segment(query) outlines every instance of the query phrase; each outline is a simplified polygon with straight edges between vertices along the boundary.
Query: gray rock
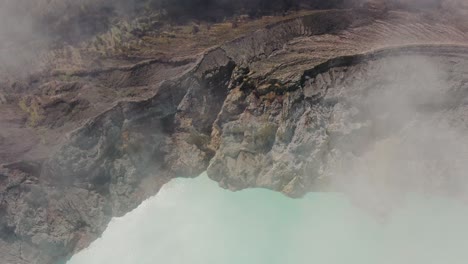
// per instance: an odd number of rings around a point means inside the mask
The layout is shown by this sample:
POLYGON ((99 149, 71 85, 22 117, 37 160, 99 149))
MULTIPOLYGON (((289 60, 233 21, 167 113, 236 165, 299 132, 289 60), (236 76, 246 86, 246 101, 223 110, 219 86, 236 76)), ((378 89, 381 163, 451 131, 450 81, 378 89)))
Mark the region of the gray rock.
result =
MULTIPOLYGON (((391 135, 403 135, 407 125, 422 127, 432 120, 446 120, 466 130, 466 81, 468 66, 466 47, 441 42, 468 38, 453 27, 445 28, 423 21, 416 26, 406 25, 400 30, 407 18, 396 14, 388 26, 351 11, 330 11, 286 21, 269 27, 206 52, 193 68, 183 72, 158 86, 150 98, 120 102, 71 133, 56 151, 38 165, 30 161, 4 165, 0 171, 0 254, 7 263, 28 263, 47 264, 64 259, 84 248, 101 235, 112 217, 121 216, 138 206, 143 200, 157 193, 162 186, 174 177, 193 177, 204 171, 223 187, 235 190, 253 187, 268 188, 296 198, 315 190, 341 190, 348 179, 343 179, 343 170, 348 169, 347 164, 371 163, 372 157, 386 140, 402 145, 408 143, 391 135), (395 36, 409 34, 412 40, 388 48, 379 32, 395 36), (433 79, 433 69, 420 69, 427 59, 448 70, 447 75, 433 79), (404 86, 414 83, 417 90, 409 91, 404 86), (426 31, 441 32, 436 36, 426 36, 426 31), (376 42, 369 45, 368 37, 371 33, 376 42)), ((123 70, 119 69, 93 74, 100 82, 121 87, 130 84, 151 85, 153 67, 149 64, 123 70)), ((453 187, 462 177, 459 169, 454 169, 452 179, 434 183, 427 181, 427 188, 435 188, 441 184, 453 187)), ((412 167, 402 162, 393 165, 404 166, 409 174, 412 167)), ((432 160, 445 160, 433 153, 432 160)), ((391 175, 396 183, 403 178, 391 175)))

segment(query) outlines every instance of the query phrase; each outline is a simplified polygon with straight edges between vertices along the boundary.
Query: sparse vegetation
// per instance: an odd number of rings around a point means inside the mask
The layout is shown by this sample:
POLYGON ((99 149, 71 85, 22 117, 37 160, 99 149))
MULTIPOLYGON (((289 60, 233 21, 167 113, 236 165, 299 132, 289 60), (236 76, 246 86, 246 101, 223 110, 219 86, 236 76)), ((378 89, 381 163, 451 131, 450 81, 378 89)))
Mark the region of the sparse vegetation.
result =
POLYGON ((204 148, 208 145, 210 141, 210 137, 195 130, 191 130, 189 135, 187 139, 187 143, 192 144, 198 147, 199 148, 204 148))
POLYGON ((19 102, 19 106, 23 112, 27 113, 28 115, 28 125, 32 127, 35 127, 43 120, 44 116, 42 115, 42 111, 37 100, 25 98, 22 98, 19 102))
POLYGON ((277 132, 277 136, 278 140, 282 141, 283 142, 290 142, 292 139, 294 135, 294 132, 295 128, 287 127, 281 127, 283 128, 279 128, 277 132))
POLYGON ((275 136, 277 131, 277 127, 276 125, 271 123, 267 123, 261 127, 255 132, 254 137, 254 141, 257 146, 262 149, 268 149, 273 145, 275 138, 275 136))
POLYGON ((311 13, 312 11, 303 10, 284 17, 280 16, 271 17, 267 16, 254 20, 244 19, 237 22, 237 26, 233 28, 231 19, 227 19, 219 22, 191 22, 176 24, 166 23, 161 15, 157 13, 145 19, 136 18, 132 20, 123 20, 114 24, 112 28, 107 31, 97 35, 89 41, 83 42, 80 48, 82 52, 87 53, 94 54, 105 57, 113 57, 117 56, 128 57, 152 57, 162 55, 166 57, 173 57, 170 55, 186 56, 195 54, 215 45, 229 41, 269 24, 277 22, 286 19, 311 13))

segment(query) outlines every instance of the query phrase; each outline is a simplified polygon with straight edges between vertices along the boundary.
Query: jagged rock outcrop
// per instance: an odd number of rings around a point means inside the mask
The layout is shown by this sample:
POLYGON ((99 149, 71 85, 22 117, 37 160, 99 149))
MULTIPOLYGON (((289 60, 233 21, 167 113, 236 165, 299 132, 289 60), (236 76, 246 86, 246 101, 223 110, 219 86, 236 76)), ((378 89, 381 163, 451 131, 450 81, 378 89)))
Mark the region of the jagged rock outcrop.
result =
MULTIPOLYGON (((362 55, 337 57, 303 73, 300 85, 287 87, 273 83, 267 84, 264 92, 258 87, 252 92, 246 93, 238 86, 231 91, 216 123, 221 129, 218 149, 208 168, 208 175, 226 188, 237 190, 254 186, 277 190, 294 197, 301 196, 312 190, 325 190, 331 187, 336 188, 330 181, 336 180, 329 174, 339 167, 338 160, 347 159, 351 155, 358 157, 370 149, 376 141, 389 137, 410 123, 416 127, 425 122, 441 122, 454 118, 464 118, 465 81, 467 61, 463 54, 467 51, 465 47, 414 46, 402 48, 387 49, 362 55), (442 77, 435 76, 438 70, 420 68, 425 66, 432 68, 432 63, 443 69, 450 69, 454 63, 458 67, 442 77), (240 105, 239 101, 243 103, 243 108, 230 111, 233 105, 240 105), (459 112, 456 116, 452 111, 459 112)), ((466 126, 463 122, 454 126, 462 129, 466 126)), ((457 177, 460 182, 463 178, 458 170, 457 177)), ((464 142, 464 137, 458 136, 457 141, 464 142)), ((466 157, 460 153, 459 157, 466 157)))
MULTIPOLYGON (((77 121, 71 132, 46 159, 11 160, 0 171, 0 255, 5 263, 49 263, 66 258, 88 245, 101 234, 112 217, 124 215, 175 177, 193 177, 204 171, 223 187, 235 190, 252 187, 270 188, 296 198, 312 190, 331 188, 331 184, 346 166, 339 166, 374 152, 376 139, 389 139, 408 123, 423 128, 425 123, 450 120, 463 126, 467 117, 465 113, 466 82, 468 77, 466 34, 454 25, 418 14, 402 12, 390 12, 383 17, 374 17, 360 11, 320 11, 315 14, 278 23, 208 51, 196 61, 187 61, 183 63, 151 61, 129 67, 75 73, 61 84, 50 83, 55 77, 44 77, 47 88, 39 90, 58 94, 81 87, 73 98, 63 97, 60 102, 49 102, 51 108, 83 104, 84 98, 91 102, 93 93, 102 85, 122 89, 129 88, 135 93, 143 91, 145 95, 111 105, 103 104, 109 109, 91 109, 76 120, 90 119, 84 125, 77 121), (432 78, 438 70, 420 68, 431 63, 447 69, 442 77, 432 78), (395 91, 383 101, 375 100, 373 91, 385 91, 395 91), (418 93, 407 93, 404 87, 415 79, 418 93), (400 119, 398 110, 416 104, 400 119), (420 117, 434 115, 434 120, 420 117)), ((29 122, 35 116, 34 97, 26 102, 29 122)), ((457 169, 452 180, 441 184, 454 185, 463 175, 457 169)), ((52 116, 46 112, 45 118, 60 119, 52 116)))

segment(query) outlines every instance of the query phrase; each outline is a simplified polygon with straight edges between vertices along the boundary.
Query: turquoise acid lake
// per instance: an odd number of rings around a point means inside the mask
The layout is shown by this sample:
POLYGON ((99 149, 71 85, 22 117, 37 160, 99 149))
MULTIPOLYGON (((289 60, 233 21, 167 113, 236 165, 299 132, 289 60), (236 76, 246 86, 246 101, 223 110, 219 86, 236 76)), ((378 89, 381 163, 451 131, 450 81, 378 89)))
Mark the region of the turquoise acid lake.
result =
POLYGON ((284 263, 301 264, 468 264, 468 207, 455 201, 436 197, 414 197, 403 207, 398 209, 384 222, 380 221, 371 214, 353 205, 344 195, 333 193, 312 193, 301 199, 291 199, 279 193, 261 189, 253 189, 237 192, 232 192, 222 189, 214 182, 204 175, 194 179, 177 179, 166 185, 158 195, 149 199, 132 212, 121 218, 113 219, 103 236, 92 244, 89 248, 74 256, 67 264, 152 264, 156 263, 173 264, 276 264, 284 263))

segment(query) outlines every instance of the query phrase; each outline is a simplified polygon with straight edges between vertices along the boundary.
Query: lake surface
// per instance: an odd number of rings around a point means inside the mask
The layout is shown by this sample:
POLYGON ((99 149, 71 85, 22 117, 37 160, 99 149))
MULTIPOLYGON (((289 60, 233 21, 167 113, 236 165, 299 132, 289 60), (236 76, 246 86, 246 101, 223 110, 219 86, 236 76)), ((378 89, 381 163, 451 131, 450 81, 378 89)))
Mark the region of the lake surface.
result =
POLYGON ((384 221, 351 203, 344 195, 333 193, 314 193, 297 200, 288 198, 279 193, 261 189, 252 189, 234 193, 220 188, 203 174, 195 179, 176 179, 164 187, 158 195, 146 201, 134 211, 121 218, 114 219, 102 237, 85 250, 73 257, 67 264, 211 264, 274 264, 278 263, 299 264, 308 263, 323 264, 468 264, 468 207, 451 200, 434 197, 419 197, 415 195, 405 206, 397 209, 384 221))

